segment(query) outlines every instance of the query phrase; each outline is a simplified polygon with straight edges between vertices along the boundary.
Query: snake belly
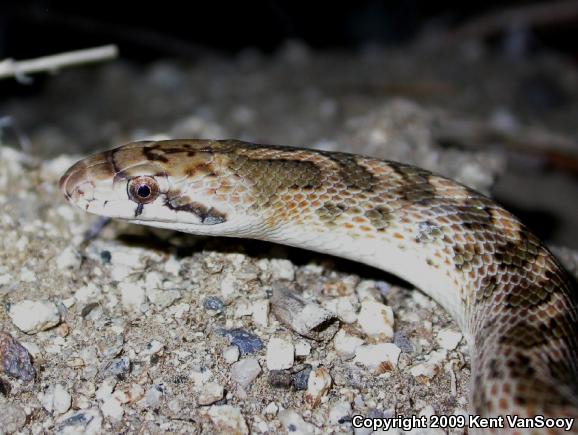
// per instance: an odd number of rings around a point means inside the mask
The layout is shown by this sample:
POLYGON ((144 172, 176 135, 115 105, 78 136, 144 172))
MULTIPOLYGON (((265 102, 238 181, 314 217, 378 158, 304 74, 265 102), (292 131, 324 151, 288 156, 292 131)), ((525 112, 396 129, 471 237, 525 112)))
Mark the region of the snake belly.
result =
POLYGON ((443 306, 458 323, 469 343, 472 369, 471 404, 473 413, 489 417, 503 415, 563 417, 578 418, 578 297, 572 281, 553 255, 518 219, 490 199, 461 184, 413 166, 351 154, 255 144, 233 140, 194 140, 138 141, 87 158, 70 167, 59 183, 67 200, 88 212, 152 226, 173 229, 195 234, 252 238, 275 242, 351 259, 393 273, 415 285, 443 306))

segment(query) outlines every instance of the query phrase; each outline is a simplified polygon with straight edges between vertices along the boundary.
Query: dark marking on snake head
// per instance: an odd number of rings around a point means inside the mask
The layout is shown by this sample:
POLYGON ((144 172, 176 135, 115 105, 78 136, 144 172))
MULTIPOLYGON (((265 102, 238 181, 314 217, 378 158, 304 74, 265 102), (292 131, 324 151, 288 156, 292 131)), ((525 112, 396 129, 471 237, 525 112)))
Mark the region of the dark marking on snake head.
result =
POLYGON ((197 216, 200 220, 202 224, 209 225, 213 225, 223 223, 227 221, 226 215, 215 209, 193 201, 189 198, 185 196, 175 196, 166 200, 165 205, 172 210, 191 213, 197 216))
POLYGON ((166 150, 157 145, 154 145, 150 147, 144 147, 143 152, 144 156, 150 161, 159 161, 165 163, 169 162, 169 160, 166 156, 166 150))
POLYGON ((137 206, 136 205, 134 217, 136 218, 142 214, 144 208, 144 204, 139 203, 137 206))

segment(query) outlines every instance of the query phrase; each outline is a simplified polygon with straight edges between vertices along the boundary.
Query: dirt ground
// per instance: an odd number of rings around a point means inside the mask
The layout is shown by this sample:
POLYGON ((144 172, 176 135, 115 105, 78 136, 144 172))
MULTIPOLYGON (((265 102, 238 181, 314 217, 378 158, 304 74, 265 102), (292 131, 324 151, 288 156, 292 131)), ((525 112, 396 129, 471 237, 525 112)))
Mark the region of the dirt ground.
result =
POLYGON ((113 222, 88 241, 84 235, 98 220, 66 205, 56 185, 61 174, 82 155, 137 139, 173 137, 228 138, 354 152, 417 164, 495 196, 520 216, 549 243, 571 271, 578 276, 578 201, 575 167, 578 103, 578 76, 574 65, 552 55, 509 60, 470 45, 440 52, 420 45, 407 50, 368 49, 360 52, 317 53, 298 43, 290 43, 270 57, 248 50, 231 59, 205 58, 192 65, 165 60, 145 66, 121 61, 63 72, 47 80, 43 94, 0 101, 0 266, 1 328, 22 343, 31 354, 37 377, 30 383, 0 374, 0 431, 23 433, 212 433, 220 430, 235 433, 353 433, 352 416, 465 415, 468 405, 469 360, 465 341, 449 315, 419 291, 382 272, 355 263, 285 247, 235 239, 208 239, 113 222), (319 341, 302 336, 285 327, 270 310, 270 295, 281 285, 339 316, 339 332, 319 341), (391 307, 392 317, 382 321, 392 329, 387 337, 373 338, 363 326, 376 308, 391 307))

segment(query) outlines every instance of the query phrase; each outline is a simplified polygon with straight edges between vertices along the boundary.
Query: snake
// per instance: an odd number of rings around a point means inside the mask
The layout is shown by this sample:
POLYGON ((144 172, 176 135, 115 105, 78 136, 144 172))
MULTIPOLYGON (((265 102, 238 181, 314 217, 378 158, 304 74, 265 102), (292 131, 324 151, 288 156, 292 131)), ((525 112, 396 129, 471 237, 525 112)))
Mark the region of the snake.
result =
MULTIPOLYGON (((567 418, 572 431, 577 431, 578 405, 578 294, 575 283, 548 248, 523 223, 493 200, 460 183, 415 166, 353 154, 273 145, 262 145, 236 140, 177 139, 133 142, 80 160, 61 177, 60 188, 68 202, 92 214, 199 235, 260 239, 336 256, 373 266, 400 277, 435 300, 454 318, 466 338, 471 357, 470 412, 489 418, 510 415, 522 418, 567 418)), ((537 433, 555 433, 566 429, 544 427, 532 429, 537 433)), ((526 433, 515 427, 505 428, 512 433, 526 433)))

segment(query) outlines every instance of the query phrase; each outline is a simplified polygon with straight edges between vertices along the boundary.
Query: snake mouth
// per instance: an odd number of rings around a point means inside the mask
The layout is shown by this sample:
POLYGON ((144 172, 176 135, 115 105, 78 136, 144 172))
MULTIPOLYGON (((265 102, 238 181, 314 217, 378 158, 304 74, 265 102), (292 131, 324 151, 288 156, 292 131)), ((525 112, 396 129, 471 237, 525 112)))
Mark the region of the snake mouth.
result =
POLYGON ((59 180, 59 188, 63 194, 66 200, 73 203, 77 202, 80 198, 89 199, 88 192, 94 192, 95 183, 103 180, 110 179, 114 174, 111 164, 103 154, 97 154, 79 162, 70 167, 59 180))

